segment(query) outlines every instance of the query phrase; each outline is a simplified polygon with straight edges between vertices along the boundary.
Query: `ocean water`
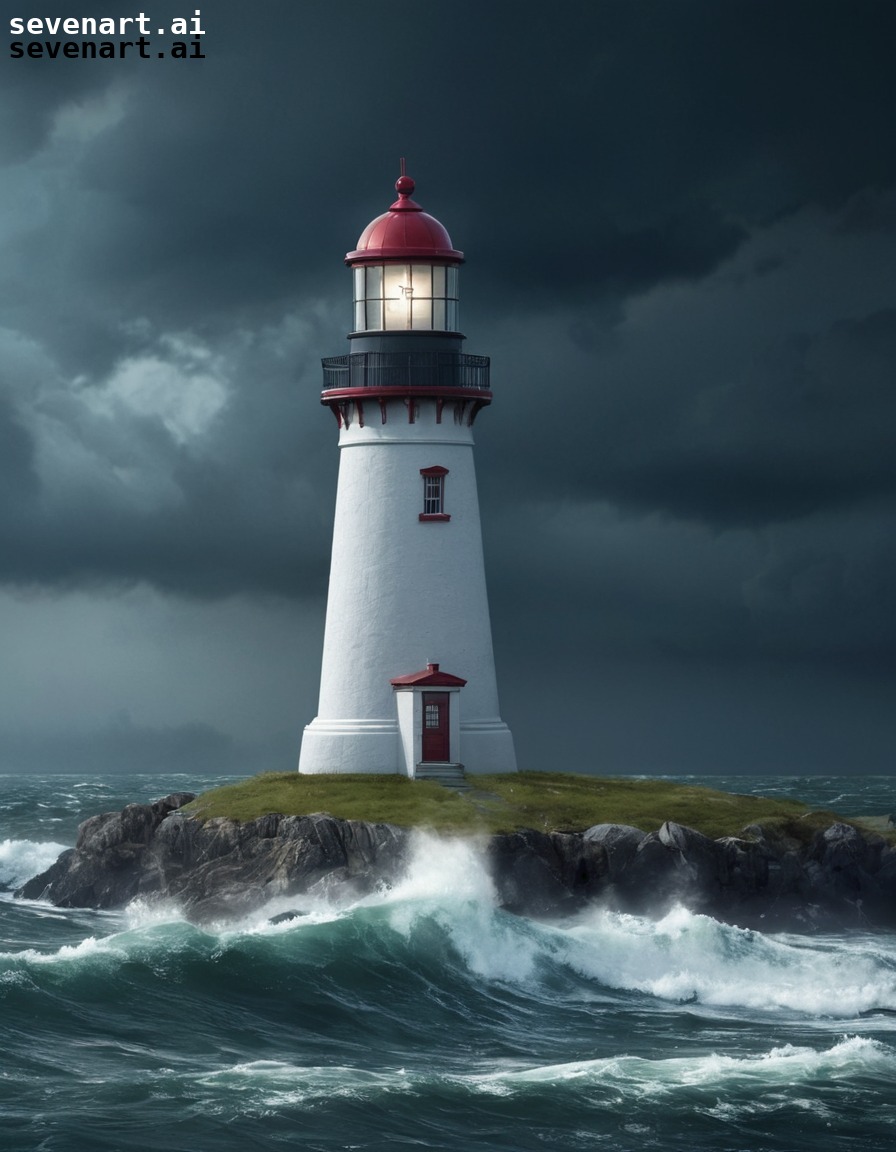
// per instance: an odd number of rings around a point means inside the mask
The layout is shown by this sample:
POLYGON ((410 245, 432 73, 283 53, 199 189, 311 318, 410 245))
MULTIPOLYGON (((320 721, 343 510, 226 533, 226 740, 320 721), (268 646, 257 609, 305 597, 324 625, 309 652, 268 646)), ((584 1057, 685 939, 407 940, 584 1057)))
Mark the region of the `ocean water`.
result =
MULTIPOLYGON (((351 905, 291 904, 234 924, 196 928, 170 908, 134 906, 114 915, 14 900, 10 891, 74 842, 77 825, 85 816, 185 788, 200 790, 225 780, 176 776, 43 777, 0 775, 0 1145, 6 1152, 96 1150, 444 1149, 449 1150, 636 1149, 787 1150, 896 1150, 896 934, 764 935, 677 910, 658 921, 591 910, 571 922, 541 923, 502 913, 474 845, 420 839, 407 876, 375 896, 351 905)), ((718 777, 699 781, 732 791, 793 795, 851 816, 895 811, 893 778, 718 777)))

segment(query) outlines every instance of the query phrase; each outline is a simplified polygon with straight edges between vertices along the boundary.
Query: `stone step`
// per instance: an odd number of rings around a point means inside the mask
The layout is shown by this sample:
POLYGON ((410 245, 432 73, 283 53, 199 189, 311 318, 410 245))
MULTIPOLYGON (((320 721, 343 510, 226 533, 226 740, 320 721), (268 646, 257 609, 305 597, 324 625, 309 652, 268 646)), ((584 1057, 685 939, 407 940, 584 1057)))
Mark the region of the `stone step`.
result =
POLYGON ((442 763, 416 764, 415 775, 416 779, 436 782, 448 787, 458 790, 469 790, 471 786, 467 782, 462 764, 442 763))

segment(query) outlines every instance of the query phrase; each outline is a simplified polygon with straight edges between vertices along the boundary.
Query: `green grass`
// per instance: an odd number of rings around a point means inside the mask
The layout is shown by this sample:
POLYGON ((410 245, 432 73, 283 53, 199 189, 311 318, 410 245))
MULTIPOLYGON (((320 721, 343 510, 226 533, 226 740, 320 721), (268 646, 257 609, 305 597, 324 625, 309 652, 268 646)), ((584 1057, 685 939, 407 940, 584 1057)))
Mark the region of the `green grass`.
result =
POLYGON ((205 819, 222 816, 245 822, 273 811, 292 816, 324 811, 335 817, 429 828, 444 833, 490 833, 530 828, 548 831, 580 831, 596 823, 627 823, 650 833, 667 820, 690 826, 713 838, 738 834, 747 824, 762 823, 803 842, 837 818, 834 813, 813 811, 796 801, 736 795, 691 785, 652 779, 610 778, 554 773, 525 773, 468 777, 472 790, 461 794, 429 782, 416 782, 400 776, 362 775, 301 775, 297 773, 264 774, 202 794, 183 810, 205 819))
POLYGON ((266 773, 204 793, 182 810, 205 819, 222 816, 246 822, 271 812, 293 816, 325 811, 335 817, 410 826, 420 825, 446 831, 469 831, 471 806, 456 793, 432 782, 415 782, 401 776, 355 774, 307 775, 293 773, 266 773))

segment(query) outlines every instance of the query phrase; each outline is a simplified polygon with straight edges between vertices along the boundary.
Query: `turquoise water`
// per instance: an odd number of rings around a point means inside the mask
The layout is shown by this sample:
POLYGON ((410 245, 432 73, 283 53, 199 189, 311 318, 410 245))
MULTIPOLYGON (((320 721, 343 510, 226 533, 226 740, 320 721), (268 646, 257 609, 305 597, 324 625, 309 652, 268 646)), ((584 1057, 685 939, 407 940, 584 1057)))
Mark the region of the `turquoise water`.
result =
MULTIPOLYGON (((774 935, 742 931, 678 909, 659 922, 592 910, 575 921, 547 924, 507 915, 495 906, 489 879, 473 846, 421 839, 407 876, 388 891, 349 906, 308 903, 274 925, 267 914, 202 930, 183 922, 174 908, 133 907, 113 915, 12 900, 10 891, 72 843, 80 818, 179 789, 201 790, 222 778, 6 776, 0 782, 0 1141, 8 1151, 106 1149, 440 1149, 608 1149, 819 1150, 896 1148, 896 934, 774 935)), ((699 781, 734 791, 793 795, 848 814, 879 814, 894 810, 891 778, 718 778, 699 781)))

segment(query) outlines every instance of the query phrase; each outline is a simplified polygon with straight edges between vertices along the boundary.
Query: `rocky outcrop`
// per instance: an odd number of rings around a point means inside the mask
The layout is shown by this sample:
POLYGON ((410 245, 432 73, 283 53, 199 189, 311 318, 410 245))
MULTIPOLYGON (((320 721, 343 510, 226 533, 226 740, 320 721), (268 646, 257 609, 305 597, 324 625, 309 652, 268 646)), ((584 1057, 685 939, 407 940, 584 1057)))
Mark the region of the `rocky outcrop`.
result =
MULTIPOLYGON (((744 927, 808 930, 847 925, 896 927, 896 849, 879 837, 843 823, 834 823, 806 844, 759 824, 743 829, 743 836, 713 840, 690 828, 669 822, 651 834, 625 825, 598 824, 581 834, 523 831, 489 838, 483 854, 502 906, 516 913, 547 917, 567 914, 591 903, 618 910, 657 916, 677 904, 744 927)), ((325 814, 285 817, 273 814, 245 823, 219 818, 204 822, 179 810, 193 795, 180 792, 148 805, 131 804, 120 812, 91 817, 81 825, 76 847, 62 854, 51 868, 25 885, 18 894, 69 907, 116 908, 138 897, 174 899, 189 918, 200 922, 237 917, 266 906, 272 899, 322 895, 340 899, 362 896, 401 877, 410 857, 413 832, 392 825, 340 820, 325 814)))
POLYGON ((160 825, 168 815, 195 798, 194 793, 174 793, 150 804, 130 804, 118 813, 107 813, 90 817, 80 825, 75 848, 62 853, 48 870, 25 884, 18 894, 30 898, 46 897, 58 906, 71 907, 113 908, 122 906, 140 893, 143 868, 150 846, 160 825))
POLYGON ((61 907, 121 908, 137 897, 175 900, 188 917, 198 922, 237 917, 261 907, 276 897, 331 894, 338 897, 361 896, 402 873, 410 836, 408 830, 382 824, 338 820, 325 814, 283 817, 273 814, 246 823, 220 818, 203 822, 177 810, 195 796, 182 792, 148 805, 131 804, 121 812, 92 817, 80 826, 76 847, 62 854, 47 871, 26 883, 17 895, 34 899, 44 898, 61 907))
POLYGON ((863 926, 896 926, 896 850, 879 837, 839 822, 816 834, 807 845, 776 830, 756 824, 743 830, 743 836, 712 840, 690 828, 667 821, 657 832, 647 834, 617 825, 599 825, 586 831, 583 839, 605 847, 607 862, 605 882, 595 896, 618 909, 656 915, 678 904, 740 926, 773 929, 811 930, 826 927, 863 926))

